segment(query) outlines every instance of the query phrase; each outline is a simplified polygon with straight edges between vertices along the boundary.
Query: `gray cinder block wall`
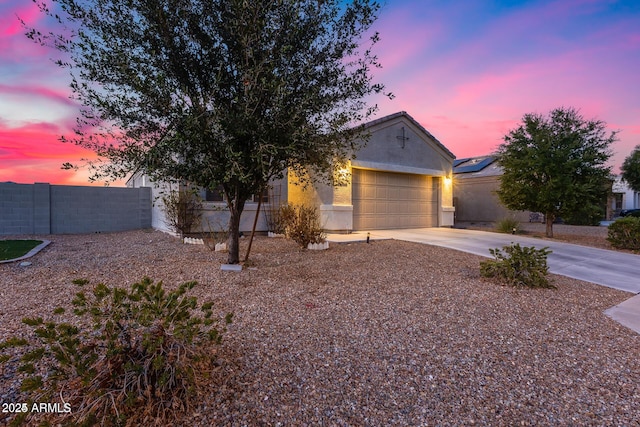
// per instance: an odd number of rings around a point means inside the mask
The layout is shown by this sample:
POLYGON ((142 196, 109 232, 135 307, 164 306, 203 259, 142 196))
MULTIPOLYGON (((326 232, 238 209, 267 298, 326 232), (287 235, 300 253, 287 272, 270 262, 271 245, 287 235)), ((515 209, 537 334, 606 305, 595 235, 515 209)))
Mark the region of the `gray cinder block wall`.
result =
POLYGON ((0 183, 0 235, 27 234, 71 234, 120 231, 151 228, 151 192, 149 188, 120 188, 52 185, 45 183, 28 184, 0 183))

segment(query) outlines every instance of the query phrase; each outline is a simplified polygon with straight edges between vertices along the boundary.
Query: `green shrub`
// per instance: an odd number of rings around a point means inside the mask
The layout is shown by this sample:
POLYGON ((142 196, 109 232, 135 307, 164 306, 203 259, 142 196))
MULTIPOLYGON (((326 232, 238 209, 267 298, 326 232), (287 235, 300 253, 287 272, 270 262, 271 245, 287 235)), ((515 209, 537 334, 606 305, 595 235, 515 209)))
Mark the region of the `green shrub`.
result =
POLYGON ((500 249, 489 249, 490 253, 494 256, 494 260, 485 260, 480 263, 481 276, 486 277, 497 277, 504 280, 511 285, 519 287, 546 288, 556 288, 547 279, 546 275, 548 274, 547 257, 551 252, 547 247, 540 249, 533 247, 522 247, 517 243, 512 245, 503 247, 504 254, 500 249))
POLYGON ((280 218, 284 225, 285 236, 293 240, 305 249, 309 243, 315 244, 324 242, 326 235, 320 224, 320 220, 317 208, 308 206, 290 204, 281 206, 280 218))
POLYGON ((499 232, 504 233, 513 234, 521 232, 520 222, 512 218, 504 218, 496 223, 495 229, 499 232))
MULTIPOLYGON (((73 425, 170 425, 175 418, 189 409, 203 377, 210 372, 215 345, 220 343, 224 329, 218 329, 221 320, 213 317, 211 302, 198 306, 196 298, 187 296, 187 292, 195 286, 196 282, 183 283, 177 290, 165 292, 160 281, 156 285, 147 277, 132 285, 130 290, 109 287, 103 284, 96 285, 90 293, 78 292, 72 302, 75 315, 81 319, 73 323, 45 321, 41 318, 26 318, 22 321, 33 328, 34 336, 28 347, 22 339, 9 338, 0 348, 22 346, 23 352, 19 357, 10 357, 7 361, 19 364, 18 371, 30 374, 22 380, 21 391, 25 393, 29 402, 59 402, 69 413, 55 414, 55 421, 73 425)), ((29 419, 33 414, 27 412, 14 419, 14 424, 34 421, 29 419)), ((232 315, 228 314, 225 319, 227 324, 231 322, 232 315)), ((56 310, 59 315, 65 310, 56 310)))
POLYGON ((609 225, 608 230, 608 235, 607 239, 614 247, 623 249, 640 250, 640 218, 636 217, 628 216, 627 217, 621 218, 609 225))
POLYGON ((581 225, 598 226, 603 219, 605 219, 606 214, 605 209, 607 202, 605 197, 598 204, 586 203, 581 203, 572 209, 565 211, 562 215, 563 223, 571 225, 581 225))

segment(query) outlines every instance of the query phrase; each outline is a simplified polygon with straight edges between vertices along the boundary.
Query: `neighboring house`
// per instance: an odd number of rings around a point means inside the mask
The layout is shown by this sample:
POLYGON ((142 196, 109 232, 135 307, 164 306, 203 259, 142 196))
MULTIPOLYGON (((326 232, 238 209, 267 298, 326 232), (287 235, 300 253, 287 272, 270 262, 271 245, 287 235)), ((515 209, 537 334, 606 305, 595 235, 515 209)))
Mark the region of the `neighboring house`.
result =
MULTIPOLYGON (((346 232, 361 230, 452 226, 454 217, 452 178, 454 155, 421 125, 406 112, 399 112, 368 123, 366 127, 371 135, 366 145, 356 153, 356 157, 340 173, 346 182, 338 187, 317 183, 305 189, 296 184, 298 178, 289 172, 285 179, 274 182, 268 196, 264 196, 262 208, 268 210, 281 203, 307 204, 318 207, 323 227, 329 232, 346 232)), ((205 215, 202 226, 203 230, 219 228, 228 222, 228 214, 224 200, 215 192, 203 191, 205 215)), ((253 225, 257 204, 256 198, 252 203, 246 203, 241 222, 241 231, 249 231, 253 225)), ((138 175, 129 179, 128 186, 152 186, 155 198, 160 194, 160 187, 138 175)), ((167 229, 158 199, 153 210, 153 227, 167 229)), ((268 231, 267 222, 264 215, 260 215, 257 230, 268 231)))
POLYGON ((610 209, 613 216, 617 216, 622 209, 640 209, 640 193, 632 190, 625 181, 622 180, 621 176, 617 176, 613 184, 613 195, 610 201, 610 209))
MULTIPOLYGON (((488 222, 496 222, 506 218, 512 218, 522 222, 537 221, 544 222, 544 216, 539 213, 534 213, 527 211, 515 211, 505 208, 500 202, 496 192, 500 187, 500 178, 504 170, 497 164, 495 155, 481 156, 454 160, 454 180, 453 189, 456 212, 456 222, 471 222, 475 223, 488 222)), ((622 209, 630 209, 639 206, 639 196, 626 187, 618 178, 613 188, 613 197, 610 197, 606 207, 606 219, 610 220, 614 216, 622 209)))
POLYGON ((530 218, 530 212, 509 210, 501 204, 496 192, 500 187, 500 177, 503 173, 502 168, 498 165, 493 155, 482 156, 455 160, 453 172, 454 176, 453 190, 456 213, 456 222, 471 222, 478 223, 499 221, 506 218, 512 218, 522 222, 528 222, 530 218))

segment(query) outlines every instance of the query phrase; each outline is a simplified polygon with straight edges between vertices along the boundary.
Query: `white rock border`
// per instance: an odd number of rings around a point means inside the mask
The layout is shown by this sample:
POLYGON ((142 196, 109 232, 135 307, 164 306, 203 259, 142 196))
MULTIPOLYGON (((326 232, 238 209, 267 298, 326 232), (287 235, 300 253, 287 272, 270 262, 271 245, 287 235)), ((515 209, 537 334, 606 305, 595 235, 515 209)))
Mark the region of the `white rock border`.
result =
POLYGON ((202 239, 196 238, 184 237, 183 242, 183 243, 187 244, 191 244, 204 245, 204 240, 202 239))
POLYGON ((325 241, 321 243, 309 243, 307 247, 307 249, 312 250, 325 250, 329 248, 329 242, 327 241, 325 241))

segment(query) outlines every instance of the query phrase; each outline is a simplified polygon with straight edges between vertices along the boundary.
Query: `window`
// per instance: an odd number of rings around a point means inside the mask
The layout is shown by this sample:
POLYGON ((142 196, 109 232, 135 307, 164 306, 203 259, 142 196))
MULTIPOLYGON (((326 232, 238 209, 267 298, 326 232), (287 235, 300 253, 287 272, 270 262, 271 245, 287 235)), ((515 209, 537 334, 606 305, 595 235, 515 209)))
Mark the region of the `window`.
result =
POLYGON ((253 202, 257 203, 259 201, 260 197, 262 197, 262 203, 267 203, 269 202, 269 198, 268 191, 266 190, 264 190, 261 196, 259 195, 254 195, 253 198, 253 202))
MULTIPOLYGON (((218 185, 215 189, 206 189, 205 191, 204 200, 207 202, 221 202, 225 201, 224 193, 222 185, 218 185)), ((269 201, 268 191, 266 189, 262 194, 262 203, 268 203, 269 201)), ((251 202, 258 203, 260 196, 255 194, 249 201, 251 202)))
POLYGON ((206 189, 205 194, 205 201, 210 202, 220 202, 224 201, 224 194, 223 189, 221 184, 214 189, 206 189))

